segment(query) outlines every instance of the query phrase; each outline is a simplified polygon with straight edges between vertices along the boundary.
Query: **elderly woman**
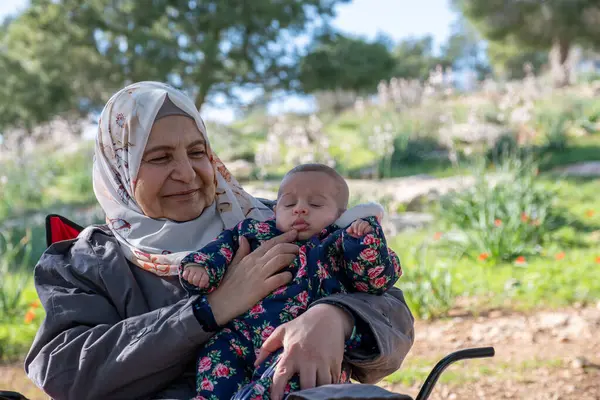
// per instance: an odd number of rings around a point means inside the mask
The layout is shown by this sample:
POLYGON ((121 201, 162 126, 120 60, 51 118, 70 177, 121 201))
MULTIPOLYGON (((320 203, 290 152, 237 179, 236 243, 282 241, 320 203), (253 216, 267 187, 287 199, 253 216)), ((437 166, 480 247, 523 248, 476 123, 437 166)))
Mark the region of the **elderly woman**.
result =
MULTIPOLYGON (((95 195, 107 216, 107 225, 87 227, 77 239, 55 243, 44 253, 35 269, 35 285, 47 314, 25 361, 27 375, 53 399, 185 399, 195 396, 194 358, 197 351, 219 328, 247 310, 278 287, 290 281, 292 275, 284 270, 298 252, 293 231, 273 239, 250 254, 247 242, 241 243, 239 251, 218 289, 206 296, 187 296, 178 281, 177 266, 186 254, 202 247, 226 228, 230 228, 246 217, 265 219, 271 216, 271 209, 242 189, 211 149, 204 124, 192 101, 182 93, 162 83, 140 82, 122 89, 109 100, 101 115, 95 150, 93 177, 95 195)), ((279 328, 274 346, 282 346, 284 351, 274 377, 272 398, 281 398, 287 379, 298 373, 304 388, 329 384, 345 362, 352 368, 354 378, 364 382, 374 382, 399 368, 413 341, 413 320, 400 290, 392 289, 387 295, 347 294, 334 295, 317 302, 303 315, 279 328), (344 343, 355 332, 363 338, 361 345, 344 354, 344 343)))

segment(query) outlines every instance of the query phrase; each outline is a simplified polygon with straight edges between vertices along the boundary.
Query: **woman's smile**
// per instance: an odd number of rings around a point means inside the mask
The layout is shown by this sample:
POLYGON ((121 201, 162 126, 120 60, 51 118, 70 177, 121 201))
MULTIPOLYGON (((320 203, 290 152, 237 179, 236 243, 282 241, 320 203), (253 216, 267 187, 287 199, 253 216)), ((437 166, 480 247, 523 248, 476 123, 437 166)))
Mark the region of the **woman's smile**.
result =
POLYGON ((165 195, 166 198, 175 200, 180 201, 187 201, 193 199, 195 199, 197 194, 198 194, 200 189, 189 189, 191 190, 182 191, 171 194, 165 195))

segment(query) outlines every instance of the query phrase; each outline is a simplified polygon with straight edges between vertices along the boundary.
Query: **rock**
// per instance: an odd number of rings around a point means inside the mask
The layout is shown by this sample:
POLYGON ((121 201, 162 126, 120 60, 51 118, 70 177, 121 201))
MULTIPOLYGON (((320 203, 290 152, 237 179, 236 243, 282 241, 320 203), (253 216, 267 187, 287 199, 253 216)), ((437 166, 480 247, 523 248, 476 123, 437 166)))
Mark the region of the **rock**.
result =
POLYGON ((555 329, 559 327, 566 326, 569 320, 569 315, 562 313, 542 313, 538 316, 538 320, 536 324, 538 328, 543 329, 552 330, 550 329, 555 329))
POLYGON ((578 163, 564 167, 554 169, 554 171, 570 176, 592 176, 600 176, 600 161, 592 161, 586 162, 578 163))
POLYGON ((433 222, 434 218, 432 214, 423 213, 407 212, 402 214, 392 215, 388 216, 383 222, 384 230, 386 229, 386 224, 389 230, 396 233, 402 231, 412 229, 417 229, 422 228, 433 222))
POLYGON ((578 356, 573 359, 571 363, 571 367, 574 369, 582 369, 590 365, 591 364, 585 357, 581 356, 578 356))
POLYGON ((590 337, 592 330, 588 321, 587 321, 578 315, 573 315, 569 317, 567 325, 563 331, 562 329, 562 334, 572 339, 584 338, 585 337, 590 337))

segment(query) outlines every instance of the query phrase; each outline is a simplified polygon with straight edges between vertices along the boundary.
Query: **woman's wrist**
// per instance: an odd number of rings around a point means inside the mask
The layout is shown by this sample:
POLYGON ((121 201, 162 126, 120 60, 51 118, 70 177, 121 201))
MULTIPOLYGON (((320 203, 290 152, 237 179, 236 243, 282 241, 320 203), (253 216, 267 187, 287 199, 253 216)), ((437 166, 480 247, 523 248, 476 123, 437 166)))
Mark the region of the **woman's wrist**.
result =
POLYGON ((336 304, 327 302, 328 303, 320 303, 313 306, 312 309, 317 309, 321 312, 323 312, 328 320, 332 320, 332 319, 340 321, 343 331, 345 340, 348 340, 352 335, 354 331, 354 319, 351 313, 344 308, 336 304))

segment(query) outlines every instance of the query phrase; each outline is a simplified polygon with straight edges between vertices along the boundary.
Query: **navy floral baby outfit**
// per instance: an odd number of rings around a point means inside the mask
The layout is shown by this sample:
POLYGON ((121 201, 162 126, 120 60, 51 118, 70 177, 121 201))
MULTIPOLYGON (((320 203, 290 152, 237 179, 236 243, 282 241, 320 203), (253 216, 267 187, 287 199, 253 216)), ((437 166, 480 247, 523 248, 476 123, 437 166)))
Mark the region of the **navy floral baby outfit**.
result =
MULTIPOLYGON (((349 235, 346 230, 332 225, 305 241, 297 242, 300 247, 299 254, 288 268, 294 278, 290 283, 277 289, 249 310, 220 329, 201 349, 197 363, 197 399, 228 399, 243 387, 252 392, 251 399, 268 399, 271 379, 261 377, 277 358, 281 352, 272 353, 267 360, 255 369, 254 364, 259 350, 263 343, 278 326, 297 317, 307 310, 314 301, 336 293, 361 292, 380 295, 393 286, 402 274, 400 263, 395 253, 388 247, 381 227, 374 216, 366 219, 374 231, 359 238, 349 235)), ((209 286, 201 290, 181 278, 182 284, 189 293, 205 295, 217 288, 237 250, 240 236, 246 237, 253 251, 263 242, 281 234, 273 219, 263 222, 247 218, 232 229, 223 231, 215 240, 198 251, 191 253, 183 259, 180 268, 180 276, 187 264, 196 264, 205 268, 209 277, 209 286)), ((346 349, 361 346, 361 335, 355 332, 346 344, 346 349)), ((289 383, 285 393, 299 389, 299 381, 296 375, 289 383)), ((342 381, 349 381, 350 371, 342 373, 342 381)), ((201 301, 197 307, 202 308, 201 301)))

